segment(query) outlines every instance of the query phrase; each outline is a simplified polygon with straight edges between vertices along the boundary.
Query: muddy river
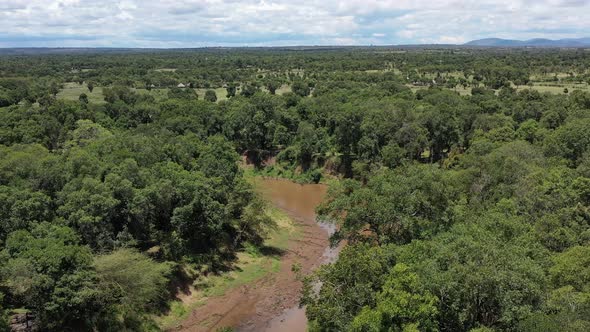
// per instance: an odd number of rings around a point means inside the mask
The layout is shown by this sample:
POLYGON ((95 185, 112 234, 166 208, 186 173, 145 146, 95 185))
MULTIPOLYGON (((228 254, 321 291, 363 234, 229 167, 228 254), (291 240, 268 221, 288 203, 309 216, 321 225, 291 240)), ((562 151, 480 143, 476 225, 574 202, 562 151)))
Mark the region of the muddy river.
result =
MULTIPOLYGON (((321 203, 326 193, 327 186, 323 185, 311 184, 302 185, 294 183, 290 181, 271 179, 264 179, 261 184, 262 191, 265 198, 277 207, 287 212, 292 218, 305 219, 306 222, 316 222, 315 208, 321 203)), ((270 321, 264 330, 268 332, 288 331, 289 332, 303 332, 307 331, 307 320, 304 309, 295 304, 270 321)), ((338 252, 338 248, 330 248, 326 241, 324 251, 319 259, 319 264, 323 264, 331 262, 337 258, 338 252)), ((317 223, 327 235, 331 235, 335 230, 333 224, 317 223)))
POLYGON ((280 270, 257 281, 231 290, 221 297, 211 298, 203 305, 194 310, 176 331, 215 331, 220 327, 232 326, 236 331, 303 332, 307 331, 307 321, 304 308, 298 308, 299 297, 302 285, 292 270, 294 264, 300 265, 302 274, 309 274, 321 265, 336 260, 339 250, 330 248, 328 239, 333 230, 333 226, 316 222, 315 208, 322 202, 327 190, 327 186, 314 184, 302 185, 285 180, 271 179, 259 179, 256 186, 264 198, 270 203, 286 212, 298 227, 300 236, 290 239, 285 252, 280 258, 280 270))

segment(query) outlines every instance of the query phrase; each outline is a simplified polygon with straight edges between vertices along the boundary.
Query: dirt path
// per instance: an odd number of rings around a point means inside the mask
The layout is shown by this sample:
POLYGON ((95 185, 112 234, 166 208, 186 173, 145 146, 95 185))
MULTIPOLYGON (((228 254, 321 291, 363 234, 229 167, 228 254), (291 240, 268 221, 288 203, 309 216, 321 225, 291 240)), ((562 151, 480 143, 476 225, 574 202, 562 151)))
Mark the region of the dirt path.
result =
POLYGON ((325 261, 328 245, 328 232, 315 221, 315 207, 322 201, 327 187, 320 185, 300 185, 285 180, 262 180, 261 186, 264 198, 287 213, 299 228, 301 236, 289 240, 288 249, 280 258, 281 265, 278 273, 270 273, 254 283, 228 290, 225 295, 208 299, 206 304, 194 310, 176 331, 213 331, 225 327, 232 327, 238 331, 305 331, 307 324, 303 310, 296 309, 302 285, 296 278, 291 266, 299 264, 303 273, 308 274, 325 261), (288 329, 282 324, 288 324, 288 329))

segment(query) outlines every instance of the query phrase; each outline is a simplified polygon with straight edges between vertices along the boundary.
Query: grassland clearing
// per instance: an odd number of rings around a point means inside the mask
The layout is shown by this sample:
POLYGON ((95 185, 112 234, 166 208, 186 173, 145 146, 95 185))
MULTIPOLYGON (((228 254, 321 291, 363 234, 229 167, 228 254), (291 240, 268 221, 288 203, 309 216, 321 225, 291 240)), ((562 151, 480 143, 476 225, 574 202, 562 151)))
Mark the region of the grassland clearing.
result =
POLYGON ((104 96, 102 92, 102 87, 95 86, 92 92, 89 91, 86 83, 80 84, 73 82, 65 83, 63 89, 57 94, 57 98, 60 99, 71 100, 75 101, 79 100, 79 96, 83 93, 87 95, 89 102, 94 103, 104 103, 104 96))

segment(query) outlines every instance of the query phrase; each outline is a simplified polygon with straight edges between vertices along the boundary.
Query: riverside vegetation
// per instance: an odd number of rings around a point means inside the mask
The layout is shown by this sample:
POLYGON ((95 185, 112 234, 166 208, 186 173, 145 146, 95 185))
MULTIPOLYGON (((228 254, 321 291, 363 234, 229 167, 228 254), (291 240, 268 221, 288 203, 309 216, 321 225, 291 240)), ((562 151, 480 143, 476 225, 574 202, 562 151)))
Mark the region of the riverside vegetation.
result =
POLYGON ((35 326, 45 331, 141 331, 162 329, 158 316, 168 311, 181 282, 233 269, 238 254, 261 247, 275 224, 239 166, 241 156, 255 164, 255 173, 290 178, 304 183, 331 179, 328 197, 318 210, 320 217, 339 226, 331 241, 348 243, 337 261, 308 276, 302 297, 312 331, 590 331, 590 53, 586 50, 531 50, 392 48, 372 48, 216 49, 172 51, 120 51, 0 56, 0 330, 9 330, 8 317, 23 312, 33 313, 35 326))

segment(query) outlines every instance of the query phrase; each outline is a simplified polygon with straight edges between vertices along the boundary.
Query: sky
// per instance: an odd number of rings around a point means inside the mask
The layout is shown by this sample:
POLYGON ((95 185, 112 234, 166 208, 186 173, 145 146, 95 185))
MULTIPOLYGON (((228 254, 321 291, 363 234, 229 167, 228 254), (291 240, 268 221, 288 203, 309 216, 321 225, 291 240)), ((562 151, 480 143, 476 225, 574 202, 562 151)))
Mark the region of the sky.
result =
POLYGON ((442 44, 459 44, 475 39, 493 37, 516 39, 590 37, 590 0, 339 0, 177 0, 0 0, 0 47, 135 47, 158 48, 232 46, 352 45, 442 44))

